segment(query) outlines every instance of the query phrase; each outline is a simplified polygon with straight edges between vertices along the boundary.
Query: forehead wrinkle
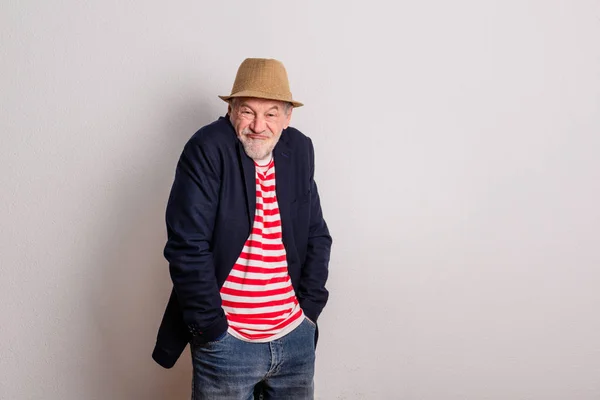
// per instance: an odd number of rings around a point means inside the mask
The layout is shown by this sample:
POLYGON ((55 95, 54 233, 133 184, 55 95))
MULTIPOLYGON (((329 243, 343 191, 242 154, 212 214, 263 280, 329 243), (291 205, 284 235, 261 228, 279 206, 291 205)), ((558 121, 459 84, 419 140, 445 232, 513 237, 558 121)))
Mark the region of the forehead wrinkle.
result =
MULTIPOLYGON (((249 104, 248 105, 248 100, 243 100, 239 105, 240 109, 242 107, 247 107, 253 111, 253 112, 257 112, 257 109, 249 104)), ((279 103, 275 103, 269 108, 264 112, 266 112, 270 111, 274 109, 278 111, 280 110, 280 105, 279 103)))

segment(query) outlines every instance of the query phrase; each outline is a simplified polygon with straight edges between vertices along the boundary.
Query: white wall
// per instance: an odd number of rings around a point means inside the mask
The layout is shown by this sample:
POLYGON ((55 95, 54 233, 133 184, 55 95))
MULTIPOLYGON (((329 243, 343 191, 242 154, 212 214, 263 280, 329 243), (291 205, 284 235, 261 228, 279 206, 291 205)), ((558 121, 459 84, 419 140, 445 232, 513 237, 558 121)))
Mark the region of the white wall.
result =
POLYGON ((600 397, 600 4, 594 0, 349 1, 323 2, 93 1, 62 0, 54 2, 4 1, 0 7, 0 399, 184 399, 189 397, 190 367, 187 354, 173 370, 162 370, 149 358, 171 283, 162 253, 165 237, 164 208, 181 146, 198 128, 226 112, 217 95, 229 92, 238 64, 248 56, 279 58, 286 64, 295 97, 307 105, 294 113, 294 125, 312 137, 317 148, 317 174, 326 215, 335 240, 330 281, 331 300, 320 320, 322 334, 318 350, 317 392, 320 399, 496 400, 592 400, 600 397))

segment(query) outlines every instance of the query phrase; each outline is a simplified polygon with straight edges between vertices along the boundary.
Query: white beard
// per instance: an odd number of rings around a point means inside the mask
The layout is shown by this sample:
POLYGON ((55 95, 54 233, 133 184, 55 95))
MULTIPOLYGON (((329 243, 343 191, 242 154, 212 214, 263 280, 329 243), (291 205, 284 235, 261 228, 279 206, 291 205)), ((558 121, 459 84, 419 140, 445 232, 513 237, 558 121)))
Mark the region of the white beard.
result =
POLYGON ((272 152, 279 139, 280 136, 276 136, 269 132, 270 134, 270 138, 266 140, 258 140, 248 137, 248 134, 252 132, 248 129, 244 129, 240 138, 239 139, 241 142, 247 155, 255 161, 267 161, 271 158, 272 152))

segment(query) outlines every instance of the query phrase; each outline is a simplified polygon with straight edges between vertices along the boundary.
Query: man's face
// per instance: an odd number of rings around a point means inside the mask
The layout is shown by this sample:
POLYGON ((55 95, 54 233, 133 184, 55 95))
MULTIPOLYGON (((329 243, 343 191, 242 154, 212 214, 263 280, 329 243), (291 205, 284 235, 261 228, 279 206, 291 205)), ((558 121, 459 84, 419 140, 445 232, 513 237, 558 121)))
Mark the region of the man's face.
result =
POLYGON ((229 106, 229 113, 231 122, 235 129, 238 138, 241 142, 247 155, 259 164, 270 161, 272 152, 280 137, 283 129, 287 128, 290 122, 292 111, 291 106, 286 113, 285 103, 280 101, 252 98, 239 98, 229 106))

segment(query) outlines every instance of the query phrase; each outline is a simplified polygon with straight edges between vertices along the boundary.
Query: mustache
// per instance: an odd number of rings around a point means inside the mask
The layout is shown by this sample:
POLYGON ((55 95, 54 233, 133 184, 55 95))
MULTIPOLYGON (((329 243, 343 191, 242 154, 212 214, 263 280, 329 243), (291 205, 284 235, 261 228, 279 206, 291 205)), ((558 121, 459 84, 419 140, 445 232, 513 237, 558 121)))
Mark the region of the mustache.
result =
POLYGON ((272 133, 271 131, 267 129, 261 132, 254 132, 249 128, 247 127, 242 130, 242 135, 250 135, 254 134, 259 135, 271 135, 272 133))

